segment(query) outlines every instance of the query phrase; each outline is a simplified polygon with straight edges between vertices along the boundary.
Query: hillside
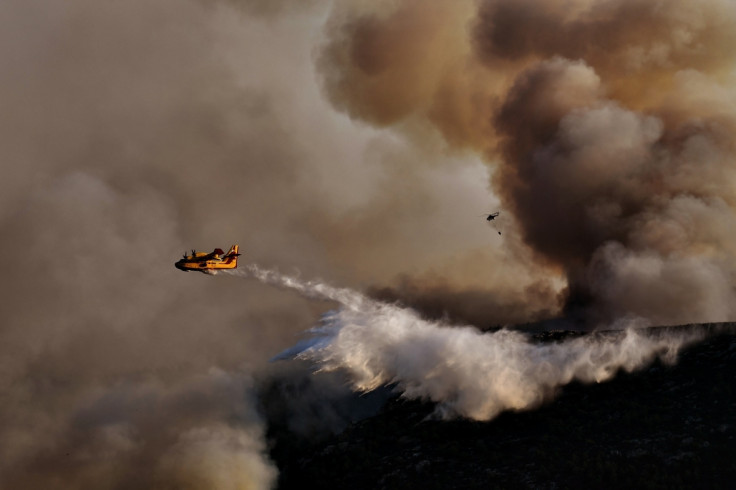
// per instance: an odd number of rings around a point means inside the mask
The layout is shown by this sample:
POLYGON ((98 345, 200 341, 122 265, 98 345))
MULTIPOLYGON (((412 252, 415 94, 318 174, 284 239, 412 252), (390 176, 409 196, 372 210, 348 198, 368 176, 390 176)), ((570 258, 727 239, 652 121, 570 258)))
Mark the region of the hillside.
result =
MULTIPOLYGON (((736 475, 736 330, 732 325, 676 327, 711 331, 710 338, 681 352, 679 363, 670 367, 657 362, 639 373, 620 373, 613 381, 591 385, 574 383, 563 388, 554 400, 535 410, 517 413, 507 412, 488 422, 431 420, 433 404, 392 398, 377 415, 353 424, 339 434, 313 442, 276 429, 270 430, 271 456, 280 469, 279 489, 301 488, 307 482, 334 489, 466 488, 731 488, 736 475)), ((537 334, 536 339, 541 342, 558 341, 577 333, 537 334)))

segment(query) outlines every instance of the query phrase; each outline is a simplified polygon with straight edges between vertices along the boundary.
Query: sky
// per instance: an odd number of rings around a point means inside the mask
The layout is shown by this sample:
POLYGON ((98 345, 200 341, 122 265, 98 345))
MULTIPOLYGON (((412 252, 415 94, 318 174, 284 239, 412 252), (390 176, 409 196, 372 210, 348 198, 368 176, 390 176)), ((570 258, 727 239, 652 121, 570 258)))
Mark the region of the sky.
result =
MULTIPOLYGON (((133 0, 129 2, 9 0, 0 4, 0 144, 4 166, 0 187, 0 249, 6 263, 0 281, 0 486, 11 488, 270 488, 278 474, 268 456, 258 389, 269 370, 302 368, 273 367, 268 360, 294 344, 339 302, 332 297, 309 297, 239 277, 181 273, 172 266, 184 251, 241 246, 241 262, 358 291, 373 300, 410 306, 422 319, 483 328, 565 316, 592 330, 627 324, 658 325, 733 320, 736 273, 736 196, 734 55, 736 8, 731 0, 615 1, 464 0, 452 1, 133 0), (492 224, 481 215, 499 210, 492 224)), ((348 388, 328 380, 321 389, 342 393, 348 388)))

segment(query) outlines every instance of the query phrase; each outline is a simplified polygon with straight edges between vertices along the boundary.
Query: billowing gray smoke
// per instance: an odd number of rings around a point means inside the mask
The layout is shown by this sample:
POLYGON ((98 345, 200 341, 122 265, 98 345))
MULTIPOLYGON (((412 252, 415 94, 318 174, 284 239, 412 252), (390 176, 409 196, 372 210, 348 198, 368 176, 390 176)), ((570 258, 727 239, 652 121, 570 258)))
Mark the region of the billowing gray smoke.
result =
POLYGON ((706 121, 686 121, 668 128, 663 117, 631 110, 604 96, 605 88, 594 70, 583 62, 557 58, 541 62, 521 74, 495 120, 505 136, 502 146, 504 163, 497 183, 522 224, 527 243, 550 260, 565 267, 570 287, 568 306, 592 307, 592 320, 609 321, 623 315, 634 315, 659 323, 718 321, 734 318, 734 257, 729 235, 736 224, 736 217, 727 202, 733 197, 730 182, 734 164, 726 135, 706 121))
MULTIPOLYGON (((326 90, 335 104, 353 115, 376 124, 406 128, 420 146, 427 134, 416 129, 430 124, 451 148, 479 150, 492 168, 492 187, 515 220, 518 236, 536 258, 537 280, 562 272, 567 286, 557 305, 594 328, 626 315, 661 324, 733 319, 736 256, 734 252, 736 141, 736 94, 733 82, 736 5, 728 0, 657 2, 638 0, 553 2, 505 0, 427 3, 413 0, 376 5, 345 4, 331 19, 331 41, 321 58, 326 90)), ((422 305, 416 298, 422 280, 396 291, 396 297, 409 290, 408 304, 422 305)), ((529 304, 556 306, 552 296, 536 296, 529 304)), ((518 246, 510 238, 505 245, 521 255, 518 246)))
POLYGON ((431 169, 415 166, 416 148, 398 136, 356 125, 330 107, 320 93, 311 55, 319 41, 329 5, 303 1, 170 0, 114 2, 10 0, 0 3, 0 84, 2 171, 0 182, 0 252, 3 258, 0 293, 0 488, 270 488, 277 473, 266 452, 262 417, 256 413, 258 378, 269 357, 292 343, 296 334, 313 325, 325 307, 252 284, 181 273, 172 266, 183 250, 225 248, 239 242, 245 263, 252 259, 353 285, 390 282, 395 274, 444 261, 447 254, 462 256, 470 249, 483 255, 486 233, 473 219, 436 229, 437 216, 449 217, 486 205, 485 170, 474 159, 426 152, 431 169))
MULTIPOLYGON (((105 488, 270 488, 278 473, 268 457, 262 419, 256 408, 253 372, 315 317, 311 305, 262 292, 251 300, 247 285, 234 292, 228 285, 183 275, 171 266, 185 248, 226 247, 238 241, 251 252, 268 249, 274 261, 282 254, 273 243, 301 243, 306 256, 318 263, 321 256, 301 230, 295 230, 278 203, 298 204, 303 196, 292 160, 299 146, 283 127, 279 81, 304 69, 287 58, 313 30, 307 21, 297 30, 288 21, 248 16, 248 2, 142 1, 115 3, 74 0, 65 3, 10 1, 0 3, 0 85, 2 168, 0 183, 0 252, 4 258, 0 287, 0 488, 54 489, 105 488), (259 229, 262 243, 244 241, 251 229, 259 229), (268 41, 270 35, 283 40, 282 49, 268 41), (283 315, 272 315, 274 303, 282 307, 283 315), (268 59, 279 60, 271 69, 263 69, 268 59), (269 53, 261 53, 260 44, 271 44, 269 53)), ((281 2, 286 18, 292 15, 287 2, 281 2)), ((305 105, 320 99, 314 95, 302 98, 305 105)))
MULTIPOLYGON (((171 265, 184 250, 241 245, 242 260, 292 270, 415 306, 423 315, 488 325, 537 320, 575 309, 591 324, 635 317, 658 323, 719 320, 732 316, 734 273, 734 111, 733 70, 734 4, 727 0, 652 2, 645 0, 551 2, 498 0, 419 1, 173 0, 106 2, 87 0, 0 1, 0 146, 3 150, 0 184, 0 296, 0 488, 197 488, 270 487, 277 472, 266 455, 254 381, 270 356, 294 343, 295 335, 315 324, 326 305, 231 278, 218 279, 177 271, 171 265), (477 215, 500 208, 501 237, 477 215)), ((441 345, 502 345, 537 360, 552 359, 511 334, 483 337, 465 328, 451 334, 402 310, 382 309, 380 301, 353 320, 347 310, 337 316, 324 351, 311 351, 314 358, 346 367, 362 385, 415 379, 366 328, 354 330, 349 324, 376 325, 366 314, 391 311, 415 327, 396 329, 398 351, 423 359, 410 345, 420 345, 443 368, 439 378, 461 376, 464 353, 441 345), (366 374, 349 367, 351 348, 386 367, 366 374)), ((448 403, 456 394, 419 384, 415 392, 438 400, 447 410, 481 418, 516 401, 448 403)), ((562 374, 535 387, 532 404, 570 375, 562 374)), ((637 337, 631 334, 609 351, 631 353, 637 337)), ((640 361, 666 348, 657 343, 640 361)), ((519 360, 523 380, 530 373, 519 360)))

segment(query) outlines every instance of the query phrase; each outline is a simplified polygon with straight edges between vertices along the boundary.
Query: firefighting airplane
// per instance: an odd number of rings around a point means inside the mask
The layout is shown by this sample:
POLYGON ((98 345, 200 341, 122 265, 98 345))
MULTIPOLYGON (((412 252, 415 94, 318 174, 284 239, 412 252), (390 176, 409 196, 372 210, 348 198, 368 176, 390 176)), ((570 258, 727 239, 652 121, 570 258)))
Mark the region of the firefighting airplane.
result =
POLYGON ((221 249, 217 248, 212 253, 198 252, 193 249, 191 255, 184 254, 183 258, 175 263, 175 267, 184 271, 198 271, 212 275, 216 274, 219 269, 233 269, 237 267, 237 261, 239 246, 235 243, 226 254, 221 249))

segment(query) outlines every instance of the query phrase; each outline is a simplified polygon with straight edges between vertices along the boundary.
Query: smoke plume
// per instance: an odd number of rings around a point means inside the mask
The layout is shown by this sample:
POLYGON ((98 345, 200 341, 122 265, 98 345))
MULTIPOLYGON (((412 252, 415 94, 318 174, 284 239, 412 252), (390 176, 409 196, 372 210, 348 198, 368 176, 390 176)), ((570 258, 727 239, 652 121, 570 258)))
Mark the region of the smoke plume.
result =
MULTIPOLYGON (((543 351, 511 333, 483 336, 468 328, 444 329, 444 322, 484 326, 533 321, 567 312, 593 325, 676 323, 724 320, 734 316, 734 144, 736 96, 733 89, 734 4, 727 0, 653 2, 646 0, 547 2, 524 0, 397 1, 131 0, 127 2, 10 0, 0 2, 0 142, 3 166, 0 182, 0 295, 0 488, 268 488, 277 475, 266 453, 264 418, 255 409, 268 359, 294 343, 295 336, 316 323, 327 304, 225 276, 222 280, 178 271, 171 266, 184 249, 210 250, 240 243, 243 261, 302 272, 351 289, 302 288, 302 293, 346 304, 325 327, 321 348, 304 351, 312 360, 344 368, 361 387, 395 381, 408 393, 437 399, 447 411, 483 418, 497 410, 534 404, 581 370, 557 357, 595 351, 603 358, 590 373, 631 366, 669 349, 663 341, 632 334, 596 341, 593 351, 571 344, 543 351), (520 353, 542 364, 505 358, 531 386, 529 398, 497 395, 491 402, 471 389, 435 392, 418 375, 458 378, 492 349, 520 353), (444 371, 407 370, 375 334, 383 333, 421 361, 420 344, 444 371), (547 361, 557 367, 549 379, 529 374, 547 361), (501 209, 497 230, 477 215, 501 209), (399 323, 393 335, 377 318, 399 323), (417 314, 375 299, 413 306, 417 314), (350 362, 369 359, 370 373, 350 362)), ((310 433, 310 409, 283 415, 294 430, 310 433)), ((352 417, 350 403, 335 405, 335 427, 352 417)), ((330 382, 328 405, 347 393, 330 382)), ((299 393, 306 408, 320 397, 299 393)))
MULTIPOLYGON (((450 263, 485 244, 485 231, 473 219, 455 223, 449 218, 487 204, 486 171, 475 158, 429 149, 420 151, 430 168, 415 166, 417 148, 400 136, 355 124, 332 108, 320 92, 313 59, 330 6, 327 2, 240 0, 169 0, 116 2, 11 0, 0 3, 0 104, 4 109, 0 134, 3 164, 0 192, 0 253, 4 256, 0 306, 0 488, 228 488, 235 484, 267 489, 275 483, 275 469, 266 452, 264 418, 254 414, 267 360, 317 320, 325 305, 244 282, 221 281, 176 270, 172 264, 185 249, 210 250, 239 242, 244 258, 353 285, 390 283, 397 273, 450 263), (233 380, 224 388, 215 372, 233 380)), ((296 410, 289 424, 304 428, 315 415, 296 410)), ((336 426, 351 418, 351 407, 335 409, 336 426)), ((344 398, 348 388, 331 386, 329 397, 344 398)))
MULTIPOLYGON (((316 317, 313 306, 264 292, 250 296, 247 284, 235 291, 228 285, 181 274, 171 266, 183 249, 225 247, 235 242, 278 263, 287 250, 272 244, 290 242, 320 267, 320 251, 279 204, 287 201, 302 213, 309 185, 300 186, 294 155, 304 152, 281 121, 298 119, 279 79, 307 79, 309 63, 292 64, 293 45, 308 46, 312 26, 294 21, 307 13, 280 1, 282 14, 247 15, 250 2, 144 1, 105 3, 84 0, 27 2, 11 0, 0 5, 0 105, 5 109, 0 134, 4 172, 0 184, 0 253, 4 254, 0 310, 0 487, 38 489, 271 488, 278 474, 267 453, 263 418, 256 412, 255 371, 316 317), (245 243, 246 230, 258 228, 260 241, 245 243), (283 40, 280 49, 271 37, 283 40)), ((301 99, 303 113, 331 121, 315 90, 301 99)))
MULTIPOLYGON (((560 309, 594 327, 628 315, 661 324, 733 319, 735 258, 732 235, 736 197, 734 187, 736 112, 733 78, 736 5, 726 0, 660 2, 638 0, 554 2, 497 0, 432 4, 411 0, 375 6, 355 2, 334 12, 329 30, 330 40, 321 56, 324 86, 333 103, 355 117, 407 132, 419 146, 426 144, 426 134, 410 128, 432 125, 451 148, 478 150, 493 169, 491 187, 500 199, 502 209, 513 216, 521 247, 529 247, 536 263, 535 283, 561 272, 566 283, 561 303, 548 294, 536 303, 539 310, 560 309)), ((407 296, 407 303, 417 305, 416 288, 396 288, 392 296, 407 296)), ((523 254, 511 240, 504 246, 523 254)), ((437 288, 429 288, 426 297, 433 298, 437 288)))

